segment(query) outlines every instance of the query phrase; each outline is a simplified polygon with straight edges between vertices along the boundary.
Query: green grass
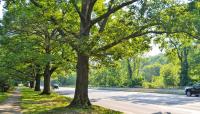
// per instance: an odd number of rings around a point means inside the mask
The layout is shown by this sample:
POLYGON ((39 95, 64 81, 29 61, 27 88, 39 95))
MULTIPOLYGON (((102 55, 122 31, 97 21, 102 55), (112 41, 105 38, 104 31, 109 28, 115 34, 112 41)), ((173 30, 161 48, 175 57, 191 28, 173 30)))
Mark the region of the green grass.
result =
POLYGON ((0 103, 1 103, 7 99, 9 95, 8 93, 0 92, 0 103))
POLYGON ((122 114, 121 112, 115 111, 98 106, 96 106, 94 105, 89 108, 83 108, 85 109, 79 108, 71 108, 67 107, 72 99, 67 97, 62 96, 55 93, 53 93, 50 95, 39 95, 39 92, 35 92, 32 90, 28 88, 22 88, 21 90, 22 96, 21 101, 22 113, 25 114, 122 114))

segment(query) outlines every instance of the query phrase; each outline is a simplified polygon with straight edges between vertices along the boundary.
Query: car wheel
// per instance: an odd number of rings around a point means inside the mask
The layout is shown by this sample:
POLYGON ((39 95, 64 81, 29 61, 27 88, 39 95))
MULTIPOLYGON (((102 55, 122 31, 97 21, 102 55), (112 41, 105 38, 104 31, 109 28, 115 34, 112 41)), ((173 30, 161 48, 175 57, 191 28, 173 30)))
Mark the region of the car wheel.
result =
POLYGON ((197 97, 199 97, 199 95, 194 95, 197 97))
POLYGON ((186 94, 188 97, 192 95, 190 91, 186 91, 186 94))

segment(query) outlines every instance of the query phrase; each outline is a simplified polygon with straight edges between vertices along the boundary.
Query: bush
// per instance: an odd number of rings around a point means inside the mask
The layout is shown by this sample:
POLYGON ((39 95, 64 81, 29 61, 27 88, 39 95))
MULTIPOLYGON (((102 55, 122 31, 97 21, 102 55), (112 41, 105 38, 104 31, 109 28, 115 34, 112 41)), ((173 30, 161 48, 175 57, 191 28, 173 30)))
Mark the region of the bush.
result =
POLYGON ((135 78, 137 77, 133 78, 132 83, 133 85, 131 86, 142 86, 143 80, 144 80, 142 76, 139 77, 135 78))
POLYGON ((142 87, 145 88, 150 88, 151 87, 151 83, 146 81, 143 81, 142 83, 142 87))
POLYGON ((143 81, 142 86, 144 88, 164 88, 165 87, 163 81, 163 77, 159 76, 154 76, 153 75, 152 82, 143 81))
POLYGON ((161 75, 163 78, 163 83, 164 83, 166 87, 174 87, 178 85, 179 80, 179 76, 178 71, 179 71, 178 67, 174 66, 176 65, 170 64, 165 64, 167 65, 163 65, 161 69, 161 75))

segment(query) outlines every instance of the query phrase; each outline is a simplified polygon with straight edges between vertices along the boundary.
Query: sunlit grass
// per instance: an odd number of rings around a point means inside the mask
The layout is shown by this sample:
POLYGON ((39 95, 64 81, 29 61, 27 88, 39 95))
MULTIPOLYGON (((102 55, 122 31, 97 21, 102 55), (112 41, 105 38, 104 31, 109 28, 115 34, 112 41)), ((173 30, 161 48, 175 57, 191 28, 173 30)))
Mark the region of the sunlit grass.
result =
POLYGON ((83 109, 79 108, 70 108, 66 107, 70 104, 71 98, 65 97, 54 93, 48 96, 49 95, 39 95, 39 92, 35 92, 32 90, 28 88, 22 88, 21 91, 22 95, 21 102, 22 100, 21 105, 23 114, 121 114, 121 112, 119 112, 108 109, 98 106, 91 106, 93 107, 83 109))
POLYGON ((0 92, 0 103, 1 103, 7 99, 9 95, 8 93, 0 92))

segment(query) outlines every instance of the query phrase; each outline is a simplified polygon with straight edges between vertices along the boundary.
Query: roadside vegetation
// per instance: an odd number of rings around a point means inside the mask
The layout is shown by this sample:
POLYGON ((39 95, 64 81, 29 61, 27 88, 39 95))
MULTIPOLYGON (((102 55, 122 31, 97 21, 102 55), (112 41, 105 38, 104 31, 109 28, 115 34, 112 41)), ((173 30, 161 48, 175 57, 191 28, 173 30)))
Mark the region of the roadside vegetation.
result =
MULTIPOLYGON (((123 59, 116 61, 111 65, 105 66, 101 66, 98 70, 95 68, 91 68, 91 70, 89 80, 89 86, 92 87, 102 87, 106 88, 108 87, 119 88, 124 87, 122 88, 134 87, 145 88, 149 89, 154 88, 163 88, 168 89, 172 88, 177 89, 181 89, 185 86, 191 86, 191 85, 199 82, 200 80, 200 75, 198 72, 200 62, 199 61, 200 57, 200 53, 199 48, 194 47, 191 46, 195 44, 190 44, 190 48, 188 51, 187 60, 189 67, 190 68, 186 67, 187 72, 185 76, 188 78, 184 80, 185 85, 181 85, 182 70, 181 69, 185 66, 181 66, 180 61, 176 52, 169 52, 165 54, 161 54, 154 56, 143 57, 138 55, 137 57, 130 57, 129 60, 125 59, 123 59)), ((73 74, 66 77, 63 76, 59 76, 52 81, 58 83, 63 86, 68 86, 75 85, 76 76, 77 75, 73 74)), ((200 44, 196 44, 196 46, 200 47, 200 44)), ((168 93, 172 93, 174 92, 170 92, 168 93)))
POLYGON ((0 92, 0 103, 1 103, 6 100, 9 96, 9 94, 5 92, 0 92))
POLYGON ((98 106, 94 105, 90 107, 82 108, 73 108, 67 107, 71 101, 72 100, 71 98, 62 96, 55 93, 53 93, 50 95, 39 95, 40 92, 36 92, 33 90, 29 88, 27 88, 23 87, 25 88, 21 88, 21 92, 22 96, 21 99, 21 103, 22 113, 25 114, 123 114, 120 112, 108 109, 98 106))

